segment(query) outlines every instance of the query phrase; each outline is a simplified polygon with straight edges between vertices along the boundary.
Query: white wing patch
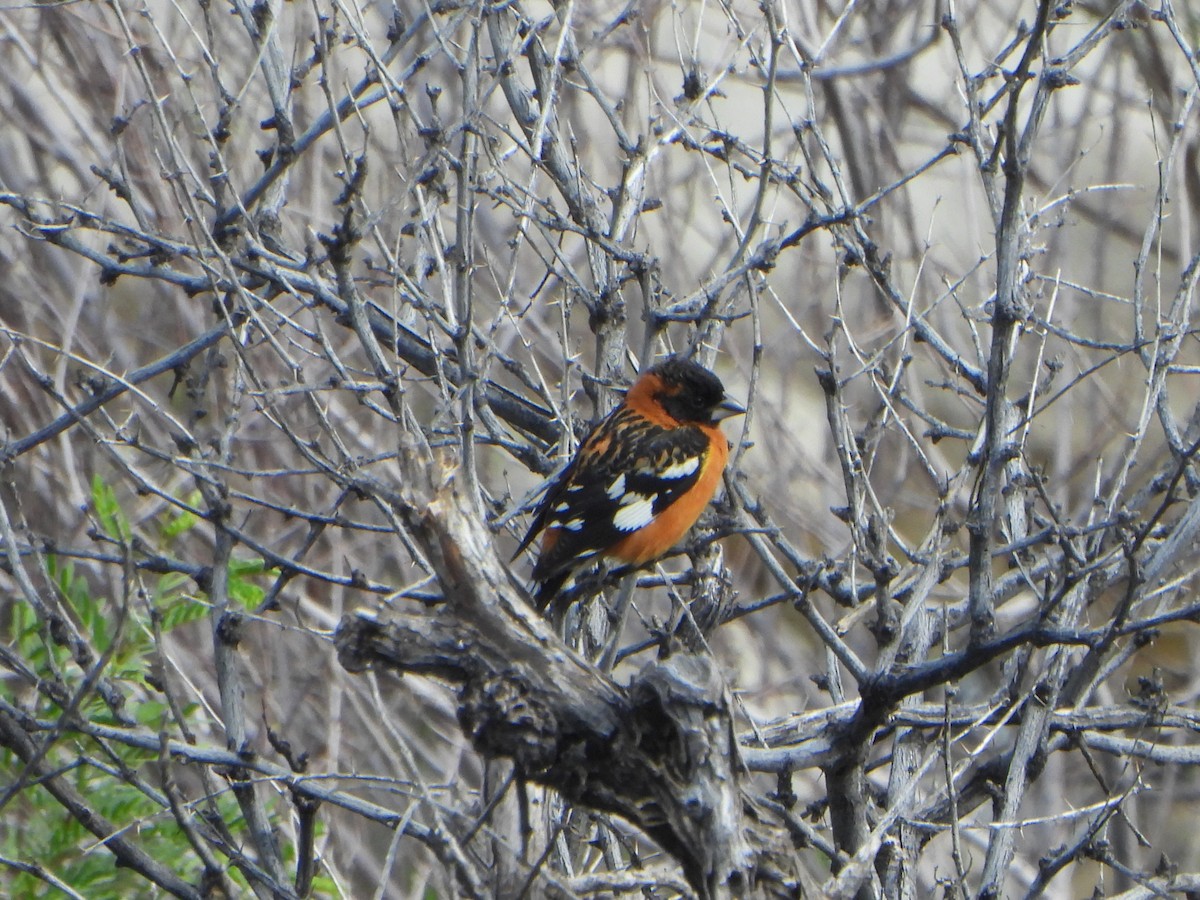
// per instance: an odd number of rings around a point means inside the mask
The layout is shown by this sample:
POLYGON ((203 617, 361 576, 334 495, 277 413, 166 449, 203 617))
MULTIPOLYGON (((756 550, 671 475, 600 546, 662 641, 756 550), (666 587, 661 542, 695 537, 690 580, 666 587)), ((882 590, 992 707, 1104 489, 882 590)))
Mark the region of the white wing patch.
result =
POLYGON ((700 462, 699 457, 692 456, 687 458, 664 469, 657 473, 657 477, 668 480, 680 479, 689 476, 695 472, 699 466, 700 462))
POLYGON ((617 500, 625 493, 626 477, 623 472, 607 487, 606 492, 607 497, 612 500, 617 500))
POLYGON ((648 525, 654 518, 653 505, 657 495, 630 494, 626 497, 614 516, 613 523, 618 530, 626 532, 634 531, 648 525))

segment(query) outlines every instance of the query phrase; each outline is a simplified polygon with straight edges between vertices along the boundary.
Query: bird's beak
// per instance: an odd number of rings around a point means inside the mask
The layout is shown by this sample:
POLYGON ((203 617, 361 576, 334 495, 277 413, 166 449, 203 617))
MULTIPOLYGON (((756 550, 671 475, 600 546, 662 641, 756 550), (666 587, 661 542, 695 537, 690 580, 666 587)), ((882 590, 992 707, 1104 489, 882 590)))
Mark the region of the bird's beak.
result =
POLYGON ((730 417, 745 414, 747 410, 740 404, 729 398, 725 398, 715 409, 712 416, 713 421, 718 422, 730 417))

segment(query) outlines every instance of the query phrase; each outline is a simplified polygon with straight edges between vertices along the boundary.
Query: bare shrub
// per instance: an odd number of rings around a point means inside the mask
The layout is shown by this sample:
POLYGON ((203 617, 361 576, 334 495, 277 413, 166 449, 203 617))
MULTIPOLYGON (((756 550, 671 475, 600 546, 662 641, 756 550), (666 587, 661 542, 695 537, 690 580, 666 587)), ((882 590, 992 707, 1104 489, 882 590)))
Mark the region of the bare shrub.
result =
POLYGON ((76 896, 678 896, 1147 896, 1197 889, 1195 596, 1200 356, 1191 324, 1199 268, 1191 222, 1200 199, 1195 12, 1133 2, 589 3, 122 3, 14 6, 4 14, 0 149, 0 527, 4 688, 0 695, 0 883, 12 897, 57 888, 76 896), (582 577, 565 643, 527 604, 528 559, 508 560, 542 486, 640 367, 667 351, 688 353, 715 369, 751 414, 726 426, 734 447, 724 491, 681 551, 649 570, 582 577))

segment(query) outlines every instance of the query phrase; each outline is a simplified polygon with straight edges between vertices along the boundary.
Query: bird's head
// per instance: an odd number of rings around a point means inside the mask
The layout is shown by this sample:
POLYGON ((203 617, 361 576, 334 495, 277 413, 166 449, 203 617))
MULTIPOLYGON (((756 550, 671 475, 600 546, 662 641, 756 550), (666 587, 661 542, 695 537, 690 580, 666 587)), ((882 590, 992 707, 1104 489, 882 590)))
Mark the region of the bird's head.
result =
POLYGON ((715 374, 696 363, 682 357, 672 356, 645 371, 630 390, 627 400, 650 400, 658 404, 673 418, 681 422, 713 424, 731 416, 745 413, 745 408, 726 396, 723 384, 715 374))

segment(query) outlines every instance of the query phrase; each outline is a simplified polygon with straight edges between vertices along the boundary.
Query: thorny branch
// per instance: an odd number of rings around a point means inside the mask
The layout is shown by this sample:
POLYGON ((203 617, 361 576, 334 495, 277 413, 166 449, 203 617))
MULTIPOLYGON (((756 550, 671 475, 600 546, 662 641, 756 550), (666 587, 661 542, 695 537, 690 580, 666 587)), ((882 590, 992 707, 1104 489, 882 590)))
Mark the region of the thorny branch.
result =
POLYGON ((224 894, 562 896, 636 892, 867 897, 1069 895, 1086 882, 1114 896, 1190 889, 1200 858, 1177 828, 1200 756, 1194 705, 1198 509, 1194 213, 1199 206, 1195 13, 1170 3, 672 4, 496 3, 131 6, 14 9, 6 28, 0 187, 0 543, 2 811, 20 838, 0 851, 4 892, 224 894), (526 605, 527 560, 505 561, 545 483, 646 361, 681 350, 712 366, 751 413, 738 426, 724 492, 680 551, 645 572, 585 572, 568 643, 526 605))

